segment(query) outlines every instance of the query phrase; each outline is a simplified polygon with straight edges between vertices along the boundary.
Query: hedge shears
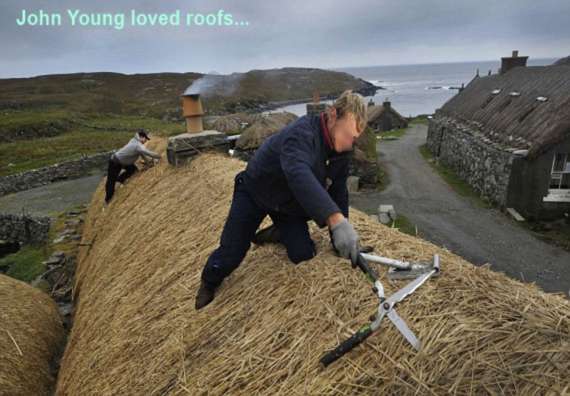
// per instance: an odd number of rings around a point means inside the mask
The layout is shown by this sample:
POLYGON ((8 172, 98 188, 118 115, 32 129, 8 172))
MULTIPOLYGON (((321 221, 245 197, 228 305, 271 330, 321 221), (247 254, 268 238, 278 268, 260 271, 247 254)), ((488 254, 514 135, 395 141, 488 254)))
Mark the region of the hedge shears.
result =
POLYGON ((373 284, 372 290, 376 294, 380 301, 377 312, 370 319, 371 322, 363 326, 354 334, 343 342, 333 350, 326 353, 320 360, 325 367, 338 359, 364 341, 380 327, 382 320, 386 317, 392 322, 403 336, 415 349, 419 351, 421 347, 421 343, 405 322, 398 314, 395 309, 395 305, 403 300, 417 289, 431 277, 439 273, 440 268, 438 255, 434 255, 433 267, 429 272, 423 273, 394 294, 386 299, 383 286, 376 272, 369 265, 362 253, 360 253, 354 266, 359 268, 373 284))

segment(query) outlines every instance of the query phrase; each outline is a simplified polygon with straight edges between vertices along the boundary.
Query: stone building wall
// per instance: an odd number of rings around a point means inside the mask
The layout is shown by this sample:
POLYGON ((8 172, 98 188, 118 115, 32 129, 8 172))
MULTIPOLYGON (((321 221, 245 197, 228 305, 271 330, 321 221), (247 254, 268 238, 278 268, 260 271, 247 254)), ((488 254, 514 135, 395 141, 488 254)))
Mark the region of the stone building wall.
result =
POLYGON ((495 204, 502 206, 506 205, 507 196, 515 149, 501 147, 473 129, 448 117, 438 116, 430 120, 427 139, 427 146, 439 163, 451 169, 462 179, 468 183, 486 199, 495 204))

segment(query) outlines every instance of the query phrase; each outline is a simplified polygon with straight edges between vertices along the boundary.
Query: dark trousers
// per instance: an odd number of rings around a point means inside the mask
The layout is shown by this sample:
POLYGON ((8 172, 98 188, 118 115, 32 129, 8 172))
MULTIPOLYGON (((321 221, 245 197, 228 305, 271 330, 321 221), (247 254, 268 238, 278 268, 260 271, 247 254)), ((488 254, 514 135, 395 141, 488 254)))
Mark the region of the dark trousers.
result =
POLYGON ((214 288, 220 285, 227 276, 240 265, 249 249, 253 238, 259 226, 267 214, 270 216, 274 224, 279 230, 280 240, 285 246, 289 259, 296 264, 302 261, 308 260, 315 256, 316 252, 314 243, 310 237, 307 223, 308 219, 296 216, 292 216, 271 211, 259 206, 245 189, 243 176, 240 172, 235 179, 233 197, 230 210, 224 226, 219 245, 210 255, 202 272, 202 279, 209 287, 214 288))
POLYGON ((117 161, 112 158, 110 158, 108 163, 108 167, 106 185, 106 194, 105 201, 108 203, 114 195, 115 185, 116 182, 124 183, 127 179, 135 173, 138 169, 134 164, 125 166, 121 164, 117 161), (124 169, 124 172, 120 172, 124 169))

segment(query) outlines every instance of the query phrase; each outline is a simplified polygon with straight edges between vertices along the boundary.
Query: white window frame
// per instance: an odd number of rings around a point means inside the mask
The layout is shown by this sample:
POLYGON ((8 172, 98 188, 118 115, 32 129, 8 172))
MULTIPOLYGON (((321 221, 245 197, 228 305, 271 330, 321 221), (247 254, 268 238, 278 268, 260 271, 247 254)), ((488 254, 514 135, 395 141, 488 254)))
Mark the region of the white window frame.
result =
POLYGON ((559 175, 560 180, 559 187, 565 174, 570 175, 570 167, 567 165, 570 164, 570 153, 554 153, 551 169, 551 172, 549 176, 549 186, 548 193, 543 199, 544 202, 570 202, 570 189, 554 188, 550 188, 550 184, 552 179, 555 174, 559 175), (556 162, 556 157, 560 154, 564 155, 564 170, 560 171, 555 171, 554 166, 556 162))

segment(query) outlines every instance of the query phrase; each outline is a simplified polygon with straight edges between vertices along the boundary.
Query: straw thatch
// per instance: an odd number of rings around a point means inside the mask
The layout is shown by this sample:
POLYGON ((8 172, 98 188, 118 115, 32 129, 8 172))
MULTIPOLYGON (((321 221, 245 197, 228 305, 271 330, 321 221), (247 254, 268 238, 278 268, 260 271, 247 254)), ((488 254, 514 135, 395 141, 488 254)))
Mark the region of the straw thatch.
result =
POLYGON ((506 73, 474 78, 464 89, 444 104, 438 113, 455 119, 463 123, 468 123, 486 136, 489 140, 510 148, 529 149, 529 158, 534 158, 556 145, 570 138, 570 67, 564 63, 557 65, 522 67, 515 67, 506 73), (536 100, 539 97, 548 98, 545 102, 536 100), (511 96, 515 92, 520 96, 511 96))
POLYGON ((367 121, 368 125, 377 131, 386 131, 399 128, 404 128, 408 126, 408 120, 404 117, 391 106, 377 105, 371 105, 367 107, 367 121))
POLYGON ((243 128, 242 125, 247 125, 251 124, 252 120, 255 118, 253 114, 243 113, 235 113, 221 116, 217 116, 211 121, 206 122, 206 128, 216 130, 224 133, 231 134, 240 133, 243 128))
MULTIPOLYGON (((81 251, 76 283, 77 310, 69 344, 64 357, 57 390, 58 395, 122 394, 214 394, 445 394, 539 394, 568 392, 570 381, 570 303, 561 296, 545 294, 532 285, 523 284, 485 267, 477 268, 448 251, 375 222, 359 211, 351 210, 351 217, 365 244, 392 258, 429 259, 435 253, 442 255, 443 275, 427 282, 397 309, 425 345, 421 353, 414 352, 389 322, 362 345, 326 369, 320 368, 319 357, 365 323, 378 304, 363 275, 332 253, 326 229, 311 228, 319 253, 313 260, 294 266, 281 246, 253 247, 240 267, 225 281, 213 303, 197 313, 194 309, 194 300, 203 264, 216 245, 230 204, 234 175, 246 165, 218 154, 201 154, 186 167, 175 169, 163 164, 137 176, 117 194, 110 206, 102 212, 103 186, 99 186, 89 210, 83 242, 93 242, 81 251)), ((385 281, 385 270, 380 268, 388 296, 403 285, 385 281)))
POLYGON ((554 65, 570 65, 570 56, 568 56, 559 59, 552 64, 554 65))
POLYGON ((243 131, 236 143, 236 148, 243 150, 250 150, 258 148, 262 144, 265 139, 279 131, 298 117, 295 114, 287 112, 281 112, 279 113, 272 113, 260 116, 252 120, 252 124, 243 131))
POLYGON ((55 381, 54 368, 55 360, 61 352, 64 332, 60 317, 56 305, 47 294, 20 281, 0 274, 0 395, 47 395, 52 394, 55 381))

